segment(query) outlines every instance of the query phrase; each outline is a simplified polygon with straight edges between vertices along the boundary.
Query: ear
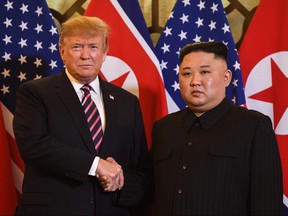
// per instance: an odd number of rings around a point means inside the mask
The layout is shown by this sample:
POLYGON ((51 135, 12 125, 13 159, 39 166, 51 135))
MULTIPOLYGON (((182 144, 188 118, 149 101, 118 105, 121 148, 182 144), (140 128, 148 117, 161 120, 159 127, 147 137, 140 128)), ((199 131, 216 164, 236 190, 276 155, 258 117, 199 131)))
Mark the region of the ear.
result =
POLYGON ((107 54, 109 50, 108 47, 106 51, 106 52, 103 53, 102 62, 104 62, 106 60, 107 54))
POLYGON ((224 82, 226 88, 230 83, 232 78, 232 74, 231 70, 227 69, 224 74, 224 82))
POLYGON ((63 45, 62 47, 59 43, 59 52, 63 62, 65 62, 65 55, 63 45))
POLYGON ((108 53, 104 53, 102 57, 102 62, 104 62, 106 60, 107 54, 108 53))

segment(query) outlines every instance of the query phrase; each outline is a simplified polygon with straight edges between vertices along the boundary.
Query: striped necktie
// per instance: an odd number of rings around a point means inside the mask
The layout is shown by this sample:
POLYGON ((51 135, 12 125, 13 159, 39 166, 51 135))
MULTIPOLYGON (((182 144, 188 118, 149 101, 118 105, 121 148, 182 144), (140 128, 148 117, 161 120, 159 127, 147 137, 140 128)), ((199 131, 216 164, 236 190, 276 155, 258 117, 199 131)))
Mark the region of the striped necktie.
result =
POLYGON ((84 110, 85 116, 86 114, 88 124, 95 147, 95 149, 98 153, 103 137, 103 132, 102 127, 101 120, 98 109, 97 108, 91 97, 91 96, 90 92, 92 88, 90 85, 86 84, 81 87, 81 90, 84 92, 82 100, 82 105, 84 110))

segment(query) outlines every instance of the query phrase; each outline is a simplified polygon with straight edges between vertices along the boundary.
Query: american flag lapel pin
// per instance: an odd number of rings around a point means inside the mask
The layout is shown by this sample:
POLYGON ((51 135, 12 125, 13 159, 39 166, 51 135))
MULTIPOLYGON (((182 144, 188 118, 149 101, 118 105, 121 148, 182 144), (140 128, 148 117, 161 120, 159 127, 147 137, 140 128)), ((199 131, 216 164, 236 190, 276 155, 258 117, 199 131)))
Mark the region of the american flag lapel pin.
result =
POLYGON ((109 98, 113 100, 114 100, 114 96, 109 94, 109 98))

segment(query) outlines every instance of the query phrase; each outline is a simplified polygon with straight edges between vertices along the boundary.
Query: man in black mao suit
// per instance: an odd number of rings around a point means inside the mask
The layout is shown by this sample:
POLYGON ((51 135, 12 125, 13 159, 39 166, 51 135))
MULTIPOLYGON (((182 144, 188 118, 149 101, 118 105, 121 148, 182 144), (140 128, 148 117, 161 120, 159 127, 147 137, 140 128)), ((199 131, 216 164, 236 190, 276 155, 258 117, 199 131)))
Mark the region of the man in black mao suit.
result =
POLYGON ((181 94, 188 107, 178 112, 173 113, 156 122, 153 127, 151 157, 154 177, 155 193, 155 205, 156 215, 281 215, 283 193, 282 184, 282 174, 281 165, 277 142, 270 118, 258 112, 231 105, 225 96, 225 89, 231 81, 231 72, 227 67, 227 47, 221 42, 200 42, 186 45, 180 52, 180 58, 179 81, 181 94))
POLYGON ((123 187, 123 171, 137 169, 145 158, 147 153, 147 147, 143 121, 139 103, 137 97, 120 88, 102 80, 98 74, 108 51, 108 44, 107 40, 109 29, 106 23, 95 17, 84 17, 80 16, 63 24, 59 42, 61 56, 67 68, 62 73, 35 81, 26 82, 20 86, 17 95, 17 101, 13 124, 16 139, 20 153, 25 163, 25 170, 22 195, 19 205, 16 210, 16 215, 128 215, 129 209, 114 204, 114 193, 104 191, 97 180, 97 176, 105 176, 110 183, 111 190, 123 187), (91 94, 100 114, 104 135, 98 155, 95 148, 81 103, 83 92, 81 88, 83 84, 88 84, 92 87, 91 94), (106 161, 106 157, 113 157, 117 162, 110 163, 106 161))

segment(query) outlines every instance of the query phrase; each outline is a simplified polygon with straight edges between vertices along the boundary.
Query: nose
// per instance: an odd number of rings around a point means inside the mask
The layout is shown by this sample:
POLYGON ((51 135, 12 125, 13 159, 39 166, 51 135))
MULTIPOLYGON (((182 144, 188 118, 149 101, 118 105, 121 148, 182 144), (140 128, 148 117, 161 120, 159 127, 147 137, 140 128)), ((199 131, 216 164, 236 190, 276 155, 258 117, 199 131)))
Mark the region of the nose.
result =
POLYGON ((90 58, 89 49, 88 48, 84 46, 81 53, 80 59, 83 60, 88 60, 90 58))
POLYGON ((200 86, 200 82, 201 84, 200 80, 200 76, 198 76, 198 75, 194 73, 191 77, 190 84, 189 83, 190 87, 199 86, 200 86))

